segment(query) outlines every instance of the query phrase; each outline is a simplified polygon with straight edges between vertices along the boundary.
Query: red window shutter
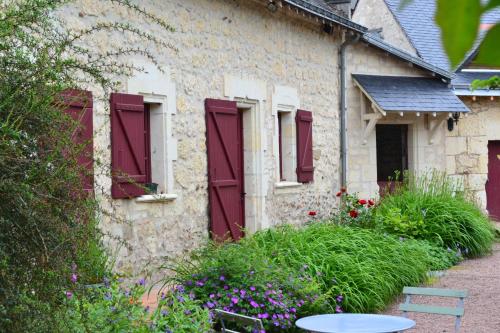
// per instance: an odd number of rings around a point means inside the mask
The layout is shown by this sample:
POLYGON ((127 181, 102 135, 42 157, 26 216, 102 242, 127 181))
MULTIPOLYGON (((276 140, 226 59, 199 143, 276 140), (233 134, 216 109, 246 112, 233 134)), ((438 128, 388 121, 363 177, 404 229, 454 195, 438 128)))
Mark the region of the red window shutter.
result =
POLYGON ((312 122, 313 124, 312 111, 297 110, 296 117, 297 145, 297 181, 304 183, 312 182, 314 173, 313 161, 312 136, 312 122))
POLYGON ((147 158, 146 154, 144 108, 143 96, 118 93, 112 93, 110 101, 111 105, 111 120, 112 186, 112 199, 136 197, 145 194, 145 184, 147 180, 146 160, 147 158))
POLYGON ((93 158, 93 100, 91 91, 73 90, 66 90, 62 95, 64 106, 66 107, 65 112, 69 114, 75 121, 79 122, 79 126, 74 132, 72 136, 72 141, 79 147, 83 147, 78 157, 78 164, 83 167, 81 178, 82 178, 82 186, 84 190, 90 194, 93 193, 94 181, 93 158))

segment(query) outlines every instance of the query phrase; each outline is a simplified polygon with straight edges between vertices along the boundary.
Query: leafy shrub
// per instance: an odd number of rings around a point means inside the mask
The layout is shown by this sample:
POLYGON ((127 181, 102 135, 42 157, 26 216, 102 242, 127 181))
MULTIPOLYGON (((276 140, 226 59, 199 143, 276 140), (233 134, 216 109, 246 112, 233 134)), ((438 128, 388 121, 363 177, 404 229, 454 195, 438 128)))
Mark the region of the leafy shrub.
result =
POLYGON ((268 254, 261 251, 251 235, 237 243, 229 243, 221 245, 211 244, 205 248, 194 252, 188 261, 179 261, 173 268, 177 273, 175 277, 166 281, 167 283, 180 286, 179 288, 195 299, 201 301, 205 309, 212 309, 216 308, 260 318, 268 332, 272 332, 293 328, 295 320, 301 316, 316 313, 327 306, 319 295, 320 290, 316 280, 299 270, 294 271, 284 266, 279 266, 272 263, 268 254))
MULTIPOLYGON (((0 332, 32 331, 41 332, 56 332, 53 313, 61 309, 60 295, 69 282, 64 278, 70 272, 72 263, 79 264, 82 284, 101 280, 107 269, 107 258, 101 245, 101 233, 97 227, 99 206, 95 200, 84 193, 81 184, 83 169, 77 162, 84 145, 73 144, 72 136, 78 124, 63 112, 67 107, 61 100, 61 94, 69 89, 79 89, 90 86, 98 87, 105 96, 117 83, 115 79, 130 75, 136 68, 125 62, 131 55, 140 55, 155 61, 148 49, 135 45, 121 47, 110 53, 91 45, 97 32, 134 35, 137 42, 143 41, 163 47, 168 45, 155 37, 126 23, 101 21, 94 26, 81 27, 82 31, 69 31, 62 26, 56 12, 58 8, 71 2, 66 0, 18 0, 0 2, 0 195, 0 296, 1 303, 0 332)), ((129 14, 147 17, 147 21, 169 31, 171 27, 128 0, 108 0, 113 4, 130 9, 129 14)))
POLYGON ((488 219, 475 204, 470 201, 457 184, 453 183, 447 176, 438 172, 434 172, 417 177, 407 175, 402 186, 393 193, 385 196, 376 210, 374 226, 380 230, 401 236, 428 240, 453 251, 461 251, 466 256, 479 256, 490 251, 493 240, 492 227, 488 219))
POLYGON ((220 308, 261 318, 271 332, 275 329, 294 331, 289 322, 306 315, 347 311, 352 312, 372 312, 383 309, 406 285, 416 285, 425 280, 427 271, 448 268, 459 259, 457 255, 424 241, 405 239, 371 230, 350 226, 341 226, 328 222, 316 222, 302 228, 286 226, 259 232, 235 244, 211 245, 193 254, 189 261, 183 261, 172 267, 177 275, 166 281, 173 285, 179 285, 195 299, 200 300, 207 309, 220 308), (293 305, 296 311, 290 310, 293 305))
POLYGON ((177 290, 161 295, 157 308, 153 311, 142 305, 141 299, 145 292, 144 280, 141 280, 129 288, 123 287, 118 280, 105 280, 104 284, 91 286, 86 289, 80 290, 66 291, 66 304, 67 310, 60 319, 65 323, 68 332, 102 332, 106 333, 133 332, 137 333, 148 332, 172 332, 187 333, 198 332, 202 333, 210 331, 211 323, 208 311, 203 309, 197 302, 192 300, 183 293, 177 290))
POLYGON ((332 219, 337 219, 339 223, 344 224, 355 224, 359 226, 370 225, 372 221, 373 215, 373 209, 375 206, 375 201, 372 199, 364 199, 358 198, 357 193, 351 194, 347 192, 347 189, 343 188, 335 195, 340 199, 339 210, 338 214, 332 219))

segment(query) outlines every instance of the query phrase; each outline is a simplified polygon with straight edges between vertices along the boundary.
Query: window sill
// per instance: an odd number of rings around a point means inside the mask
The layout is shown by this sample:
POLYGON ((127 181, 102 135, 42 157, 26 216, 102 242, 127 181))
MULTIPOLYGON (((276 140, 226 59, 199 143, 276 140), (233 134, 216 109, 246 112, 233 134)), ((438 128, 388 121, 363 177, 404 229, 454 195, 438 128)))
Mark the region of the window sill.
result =
POLYGON ((302 183, 287 181, 281 181, 276 183, 275 184, 275 188, 294 188, 302 186, 302 183))
POLYGON ((177 194, 154 194, 152 195, 143 195, 135 199, 137 203, 149 203, 166 202, 175 200, 177 198, 177 194))

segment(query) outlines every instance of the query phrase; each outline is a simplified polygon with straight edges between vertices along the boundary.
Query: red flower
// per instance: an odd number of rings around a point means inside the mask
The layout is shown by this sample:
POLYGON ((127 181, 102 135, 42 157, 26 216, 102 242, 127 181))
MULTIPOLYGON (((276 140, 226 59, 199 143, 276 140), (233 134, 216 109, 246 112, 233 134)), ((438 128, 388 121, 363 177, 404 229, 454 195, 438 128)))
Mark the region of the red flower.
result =
POLYGON ((349 213, 350 217, 355 218, 358 216, 358 212, 355 210, 351 210, 349 213))
POLYGON ((361 205, 364 205, 368 202, 364 199, 360 199, 359 201, 358 199, 358 203, 361 205))
POLYGON ((345 188, 341 188, 341 192, 344 193, 348 190, 345 188))
POLYGON ((335 195, 338 197, 340 197, 342 194, 342 192, 339 192, 335 195))
POLYGON ((315 211, 309 211, 308 215, 311 216, 316 216, 317 212, 315 211))
POLYGON ((368 203, 370 207, 371 206, 375 205, 375 202, 374 201, 370 199, 369 201, 368 199, 368 203))

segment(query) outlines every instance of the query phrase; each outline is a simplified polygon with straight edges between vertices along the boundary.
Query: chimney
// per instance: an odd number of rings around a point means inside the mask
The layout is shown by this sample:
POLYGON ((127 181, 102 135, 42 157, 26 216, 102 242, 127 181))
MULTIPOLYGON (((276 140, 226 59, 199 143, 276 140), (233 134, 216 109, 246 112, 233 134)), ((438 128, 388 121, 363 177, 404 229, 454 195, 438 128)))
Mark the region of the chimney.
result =
POLYGON ((333 10, 335 13, 346 18, 351 19, 351 14, 356 5, 358 1, 359 0, 324 0, 333 10))

